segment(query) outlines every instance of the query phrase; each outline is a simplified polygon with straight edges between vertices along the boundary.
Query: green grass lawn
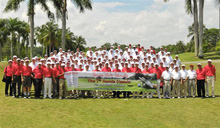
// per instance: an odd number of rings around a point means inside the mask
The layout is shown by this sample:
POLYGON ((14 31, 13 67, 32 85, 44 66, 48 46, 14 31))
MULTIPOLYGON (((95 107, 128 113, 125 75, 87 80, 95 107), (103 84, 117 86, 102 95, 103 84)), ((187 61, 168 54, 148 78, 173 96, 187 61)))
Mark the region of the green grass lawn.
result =
MULTIPOLYGON (((216 60, 220 60, 220 52, 211 52, 207 53, 204 53, 204 57, 205 58, 201 59, 197 57, 194 57, 194 53, 186 53, 178 54, 180 60, 183 62, 198 61, 204 61, 209 59, 216 60)), ((172 55, 173 58, 175 58, 175 55, 172 55)))
MULTIPOLYGON (((0 82, 0 128, 9 128, 40 127, 52 128, 57 127, 77 127, 81 128, 86 127, 100 127, 135 128, 139 127, 143 128, 148 127, 181 127, 186 128, 190 127, 209 128, 220 127, 220 119, 219 115, 220 111, 220 97, 202 99, 198 98, 178 99, 155 99, 157 98, 149 99, 82 99, 76 100, 70 99, 66 100, 52 99, 18 99, 4 96, 4 83, 0 82)), ((217 77, 216 86, 216 94, 220 95, 219 77, 217 77)), ((0 63, 0 78, 2 78, 3 69, 6 63, 0 63)), ((220 63, 213 63, 216 67, 218 76, 220 73, 220 63)))

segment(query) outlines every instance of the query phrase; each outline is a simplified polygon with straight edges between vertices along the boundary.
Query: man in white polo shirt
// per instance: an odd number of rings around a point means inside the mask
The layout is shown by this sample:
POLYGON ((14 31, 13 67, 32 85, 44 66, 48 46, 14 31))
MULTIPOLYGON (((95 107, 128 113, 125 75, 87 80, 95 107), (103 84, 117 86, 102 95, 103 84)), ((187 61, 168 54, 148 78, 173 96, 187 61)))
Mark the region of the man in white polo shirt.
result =
POLYGON ((166 68, 165 72, 164 70, 161 76, 161 81, 165 82, 164 83, 163 89, 163 93, 164 97, 162 98, 170 98, 170 92, 172 83, 171 82, 171 72, 169 70, 169 65, 164 66, 166 67, 166 68))
POLYGON ((181 80, 180 91, 181 97, 185 96, 183 97, 187 98, 187 87, 188 83, 187 76, 188 74, 186 68, 185 70, 185 66, 183 63, 182 68, 180 71, 181 75, 181 80))
POLYGON ((191 96, 191 90, 193 90, 193 99, 195 97, 196 93, 196 83, 197 79, 196 81, 197 75, 195 69, 194 71, 194 66, 192 65, 190 65, 190 70, 188 70, 188 73, 187 78, 189 82, 188 87, 188 94, 190 98, 191 96))
POLYGON ((180 85, 181 73, 179 71, 177 66, 175 66, 175 70, 172 72, 171 77, 171 82, 173 83, 172 98, 175 98, 176 93, 177 95, 179 100, 180 96, 180 85))

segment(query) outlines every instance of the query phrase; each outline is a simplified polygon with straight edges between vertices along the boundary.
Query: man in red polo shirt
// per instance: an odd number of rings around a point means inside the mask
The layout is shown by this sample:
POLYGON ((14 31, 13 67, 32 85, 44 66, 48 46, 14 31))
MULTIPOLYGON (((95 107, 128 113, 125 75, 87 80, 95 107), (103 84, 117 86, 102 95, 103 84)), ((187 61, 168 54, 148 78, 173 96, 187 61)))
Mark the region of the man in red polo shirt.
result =
POLYGON ((94 69, 93 72, 100 72, 98 63, 95 67, 95 71, 94 69))
POLYGON ((145 68, 142 72, 144 74, 149 74, 150 72, 148 67, 149 67, 146 63, 145 68))
POLYGON ((21 97, 21 74, 22 66, 20 64, 20 58, 17 59, 17 64, 14 64, 13 69, 13 80, 12 85, 14 93, 15 98, 16 96, 16 85, 17 83, 18 91, 18 97, 21 97))
POLYGON ((17 63, 17 56, 14 55, 13 58, 12 66, 15 66, 17 63))
POLYGON ((157 93, 159 100, 161 98, 160 93, 160 84, 161 74, 162 76, 161 70, 158 68, 159 66, 156 62, 155 67, 153 70, 153 74, 154 72, 157 76, 157 93))
POLYGON ((83 65, 81 64, 79 64, 79 69, 78 67, 77 71, 83 71, 84 69, 83 70, 83 65))
POLYGON ((72 70, 70 66, 70 62, 67 62, 65 69, 67 71, 71 71, 72 70))
POLYGON ((164 71, 167 69, 163 66, 163 62, 160 62, 160 64, 159 68, 161 72, 162 74, 163 72, 164 71))
POLYGON ((52 91, 53 95, 52 97, 55 98, 57 96, 59 96, 59 76, 58 78, 60 66, 59 62, 56 62, 56 65, 53 69, 53 74, 55 78, 56 82, 55 84, 54 80, 52 81, 53 89, 52 91))
POLYGON ((51 63, 49 62, 47 62, 47 68, 45 68, 43 72, 43 76, 44 90, 44 99, 48 96, 51 100, 52 97, 51 96, 52 82, 52 77, 53 79, 56 84, 55 76, 54 78, 53 71, 50 67, 51 67, 51 63))
POLYGON ((154 63, 152 61, 150 64, 150 68, 149 69, 150 73, 153 73, 155 66, 154 68, 154 63))
POLYGON ((141 73, 141 69, 139 67, 139 63, 137 61, 135 64, 135 69, 132 71, 135 73, 141 73))
POLYGON ((34 69, 32 72, 33 74, 33 78, 34 78, 36 83, 35 88, 35 98, 40 98, 41 92, 42 83, 43 81, 42 82, 43 73, 43 69, 41 67, 42 63, 40 62, 38 62, 38 66, 35 68, 34 69))
POLYGON ((32 69, 29 65, 29 60, 25 60, 25 66, 23 66, 21 73, 21 80, 23 84, 23 85, 24 98, 28 97, 26 98, 32 98, 30 96, 31 82, 31 77, 32 69), (27 91, 28 93, 25 92, 27 91), (27 87, 27 90, 26 89, 27 87))
POLYGON ((111 72, 111 68, 107 65, 109 65, 108 61, 106 64, 105 62, 105 67, 103 67, 101 71, 104 72, 111 72))
POLYGON ((65 63, 64 65, 62 62, 61 67, 59 70, 59 76, 58 74, 59 80, 59 99, 62 99, 63 97, 67 98, 66 95, 66 91, 65 80, 64 76, 65 70, 65 63))
POLYGON ((215 89, 214 90, 215 86, 216 76, 216 71, 215 67, 212 63, 212 60, 210 59, 209 58, 208 63, 204 68, 206 71, 206 78, 207 76, 206 80, 207 78, 206 91, 206 97, 209 97, 209 86, 213 87, 212 88, 212 96, 214 99, 215 95, 214 93, 215 89))
POLYGON ((202 98, 205 98, 205 88, 204 83, 205 85, 206 72, 204 68, 203 70, 201 63, 198 63, 197 65, 198 69, 196 71, 197 77, 196 81, 197 79, 196 84, 197 82, 197 91, 198 97, 201 97, 201 91, 203 95, 202 98))
MULTIPOLYGON (((128 62, 125 62, 125 66, 122 70, 122 72, 132 73, 131 72, 131 70, 128 66, 128 62)), ((125 91, 124 90, 123 95, 125 99, 127 95, 127 97, 128 99, 131 92, 125 91)))
MULTIPOLYGON (((115 98, 117 94, 117 99, 118 98, 120 98, 120 91, 113 91, 113 98, 115 98)), ((121 72, 121 70, 119 68, 119 64, 115 64, 115 70, 114 68, 112 72, 121 72)))
POLYGON ((121 72, 121 70, 119 68, 119 64, 115 64, 115 70, 114 68, 112 72, 121 72))
POLYGON ((4 72, 4 76, 6 80, 5 85, 5 96, 8 96, 8 89, 10 86, 10 96, 12 96, 12 85, 11 84, 13 80, 13 75, 12 77, 13 73, 12 74, 13 71, 12 60, 9 60, 8 62, 8 66, 5 67, 4 72))

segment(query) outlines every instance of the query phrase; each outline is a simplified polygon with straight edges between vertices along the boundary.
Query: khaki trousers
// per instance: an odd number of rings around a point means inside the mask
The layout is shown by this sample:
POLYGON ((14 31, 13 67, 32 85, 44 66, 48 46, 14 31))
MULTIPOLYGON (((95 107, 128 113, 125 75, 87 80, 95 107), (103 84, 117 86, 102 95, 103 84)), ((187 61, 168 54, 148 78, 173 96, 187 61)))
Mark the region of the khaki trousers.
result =
POLYGON ((172 97, 175 97, 177 93, 178 98, 179 96, 180 98, 180 80, 173 80, 173 84, 172 97))
POLYGON ((170 81, 164 81, 163 92, 164 97, 166 97, 167 94, 169 98, 170 97, 170 93, 171 89, 170 81))
POLYGON ((215 83, 214 76, 209 76, 207 77, 206 88, 206 96, 209 96, 209 86, 211 86, 212 90, 212 96, 214 96, 214 92, 215 88, 214 90, 215 86, 215 83))
POLYGON ((193 90, 193 96, 197 95, 196 94, 196 89, 195 80, 187 80, 189 81, 188 84, 189 82, 188 87, 188 96, 191 96, 191 90, 193 90))
POLYGON ((188 80, 186 81, 182 84, 180 86, 180 90, 181 96, 183 96, 187 97, 187 91, 188 93, 187 88, 188 84, 188 80))
POLYGON ((63 79, 59 79, 59 96, 62 97, 66 97, 66 91, 65 80, 63 79))

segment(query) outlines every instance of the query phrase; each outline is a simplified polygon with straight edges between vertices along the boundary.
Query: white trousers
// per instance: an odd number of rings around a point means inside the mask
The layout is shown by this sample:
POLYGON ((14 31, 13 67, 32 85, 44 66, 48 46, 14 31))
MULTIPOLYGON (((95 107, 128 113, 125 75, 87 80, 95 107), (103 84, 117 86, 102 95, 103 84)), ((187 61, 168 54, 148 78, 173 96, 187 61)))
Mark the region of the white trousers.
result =
POLYGON ((209 86, 211 86, 212 90, 212 96, 214 96, 214 92, 215 88, 214 90, 215 86, 215 83, 214 76, 209 76, 207 77, 206 90, 206 96, 209 96, 209 86))
POLYGON ((47 97, 47 93, 49 98, 51 98, 51 94, 52 82, 52 78, 45 78, 44 89, 44 98, 46 98, 47 97))
POLYGON ((160 96, 160 86, 161 80, 159 79, 157 79, 157 94, 159 98, 160 96))

